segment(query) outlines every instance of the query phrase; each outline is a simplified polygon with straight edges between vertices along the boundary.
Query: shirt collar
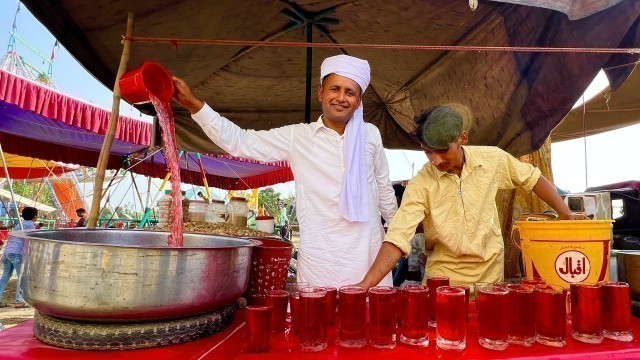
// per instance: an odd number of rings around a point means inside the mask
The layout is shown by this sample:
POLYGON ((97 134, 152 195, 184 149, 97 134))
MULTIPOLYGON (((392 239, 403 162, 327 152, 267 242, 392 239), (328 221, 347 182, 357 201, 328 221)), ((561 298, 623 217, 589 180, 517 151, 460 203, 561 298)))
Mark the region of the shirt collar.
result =
MULTIPOLYGON (((484 159, 477 156, 472 147, 462 146, 464 152, 465 158, 465 162, 463 168, 463 173, 465 170, 465 168, 469 171, 479 166, 484 165, 484 159)), ((446 172, 441 171, 431 164, 430 164, 435 176, 439 179, 446 175, 453 175, 453 174, 446 172)))
POLYGON ((462 146, 463 149, 465 154, 465 166, 467 166, 471 169, 473 169, 479 166, 483 166, 485 163, 485 159, 479 157, 475 151, 473 151, 473 147, 466 146, 462 146))
POLYGON ((321 128, 327 128, 324 124, 322 119, 322 115, 321 115, 316 122, 312 123, 311 125, 313 129, 314 134, 321 128))

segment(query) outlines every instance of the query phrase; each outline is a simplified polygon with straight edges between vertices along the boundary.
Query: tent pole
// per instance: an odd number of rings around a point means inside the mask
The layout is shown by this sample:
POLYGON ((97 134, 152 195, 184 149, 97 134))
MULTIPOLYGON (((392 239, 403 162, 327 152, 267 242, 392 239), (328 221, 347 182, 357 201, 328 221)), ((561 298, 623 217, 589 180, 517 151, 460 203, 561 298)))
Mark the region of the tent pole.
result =
MULTIPOLYGON (((9 184, 9 188, 11 196, 11 198, 17 213, 18 211, 18 207, 16 202, 15 201, 12 183, 8 169, 6 163, 5 157, 2 148, 1 143, 0 145, 0 155, 2 162, 4 168, 5 176, 9 184)), ((17 215, 20 230, 24 230, 21 217, 19 213, 17 215)), ((8 217, 11 218, 11 215, 9 211, 8 213, 8 217)), ((10 206, 9 209, 10 211, 10 206)))
MULTIPOLYGON (((305 105, 305 123, 309 124, 311 121, 310 115, 311 117, 311 100, 312 64, 312 47, 306 47, 306 82, 305 105)), ((310 21, 305 27, 306 39, 307 43, 312 43, 313 39, 312 34, 313 25, 310 21)))
MULTIPOLYGON (((91 208, 88 223, 88 228, 95 228, 98 220, 100 208, 102 189, 107 165, 111 148, 117 127, 119 116, 119 108, 121 97, 118 81, 126 70, 131 50, 132 42, 129 40, 123 40, 123 50, 118 70, 115 81, 113 93, 113 101, 109 127, 104 140, 96 169, 96 176, 94 180, 94 190, 91 208)), ((127 17, 126 36, 129 37, 133 36, 134 18, 134 14, 129 12, 127 17)))

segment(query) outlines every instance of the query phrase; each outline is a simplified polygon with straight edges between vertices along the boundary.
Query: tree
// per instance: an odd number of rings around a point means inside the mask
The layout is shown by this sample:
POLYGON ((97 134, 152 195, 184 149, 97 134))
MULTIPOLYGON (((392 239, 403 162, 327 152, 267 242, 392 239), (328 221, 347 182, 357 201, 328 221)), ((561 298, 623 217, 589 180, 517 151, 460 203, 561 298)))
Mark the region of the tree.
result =
POLYGON ((281 199, 281 193, 277 192, 271 187, 267 187, 259 192, 259 196, 258 203, 259 207, 264 207, 270 215, 277 219, 279 218, 280 214, 280 210, 277 205, 278 199, 281 199))

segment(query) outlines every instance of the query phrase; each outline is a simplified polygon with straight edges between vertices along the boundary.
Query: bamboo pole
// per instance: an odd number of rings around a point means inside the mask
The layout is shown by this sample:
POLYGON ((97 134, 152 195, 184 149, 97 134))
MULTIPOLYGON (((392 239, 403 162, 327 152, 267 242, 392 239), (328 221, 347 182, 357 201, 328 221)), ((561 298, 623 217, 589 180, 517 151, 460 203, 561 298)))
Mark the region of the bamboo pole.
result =
MULTIPOLYGON (((96 176, 94 180, 94 189, 91 209, 88 221, 88 228, 95 228, 98 220, 102 195, 102 189, 107 165, 111 148, 117 128, 121 95, 118 83, 120 78, 126 70, 131 50, 132 42, 129 40, 123 40, 123 50, 114 86, 113 95, 113 101, 109 127, 103 143, 96 169, 96 176)), ((127 36, 133 36, 134 20, 134 13, 128 12, 126 32, 127 36)))

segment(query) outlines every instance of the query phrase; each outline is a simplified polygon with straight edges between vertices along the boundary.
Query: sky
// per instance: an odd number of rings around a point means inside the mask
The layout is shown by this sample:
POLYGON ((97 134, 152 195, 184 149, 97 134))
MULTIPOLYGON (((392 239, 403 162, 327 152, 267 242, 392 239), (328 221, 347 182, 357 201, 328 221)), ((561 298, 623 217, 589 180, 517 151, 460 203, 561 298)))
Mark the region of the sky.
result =
MULTIPOLYGON (((559 188, 573 192, 584 191, 587 186, 594 186, 629 180, 640 180, 640 160, 632 158, 638 154, 637 142, 640 137, 640 124, 581 139, 572 140, 552 144, 552 169, 555 183, 559 188)), ((53 79, 58 89, 64 93, 107 109, 111 109, 112 99, 112 92, 100 83, 90 74, 61 46, 56 54, 53 70, 53 79)), ((17 19, 17 35, 35 49, 48 58, 55 42, 53 36, 29 12, 22 4, 17 19)), ((410 179, 427 161, 425 154, 419 151, 386 150, 386 154, 390 168, 390 179, 394 181, 410 179)), ((0 0, 0 34, 4 34, 5 38, 0 35, 0 45, 7 49, 11 29, 18 3, 16 0, 0 0)), ((607 86, 606 77, 601 72, 584 94, 586 101, 607 86)), ((21 44, 17 44, 17 51, 35 66, 46 71, 46 65, 21 44)), ((123 101, 120 108, 121 114, 150 121, 148 117, 144 116, 129 104, 123 101)), ((294 193, 294 183, 287 183, 273 186, 286 197, 294 193)), ((146 182, 143 178, 136 181, 140 189, 146 189, 146 182)), ((121 183, 120 189, 130 189, 131 181, 121 183)), ((119 189, 113 197, 125 196, 128 192, 119 189)), ((217 190, 213 192, 220 196, 226 195, 226 191, 217 190)), ((160 183, 154 180, 154 189, 160 183)))

